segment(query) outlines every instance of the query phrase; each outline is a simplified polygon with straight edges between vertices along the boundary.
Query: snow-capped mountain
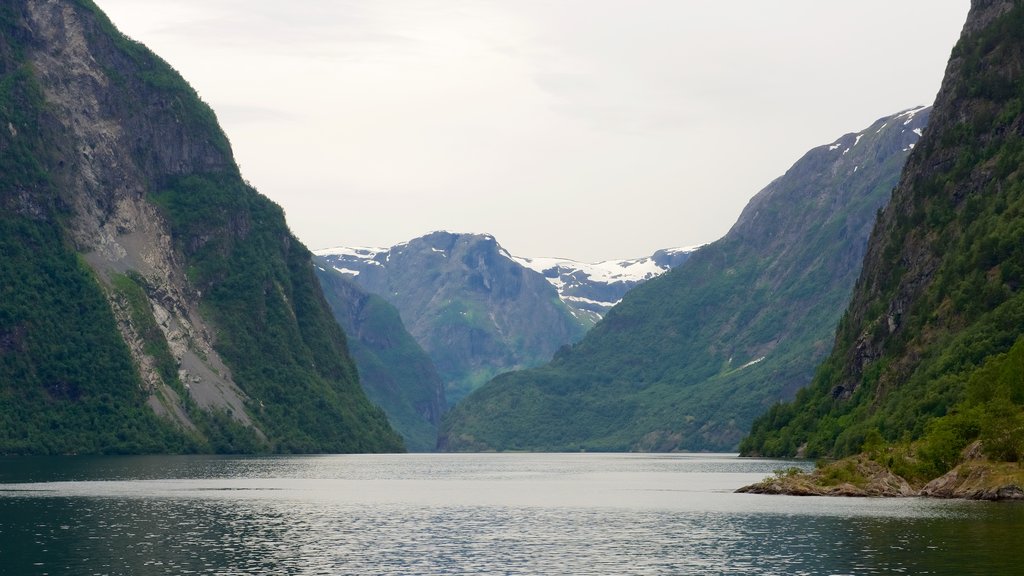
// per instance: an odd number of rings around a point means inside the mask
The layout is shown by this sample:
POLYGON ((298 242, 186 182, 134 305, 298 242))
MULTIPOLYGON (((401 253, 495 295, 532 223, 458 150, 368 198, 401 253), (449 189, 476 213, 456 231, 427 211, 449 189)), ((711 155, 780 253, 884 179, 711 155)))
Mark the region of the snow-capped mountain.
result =
MULTIPOLYGON (((564 258, 542 257, 515 257, 499 246, 498 254, 544 276, 556 289, 562 300, 587 329, 594 324, 632 288, 685 262, 699 246, 663 249, 649 256, 635 259, 611 260, 594 263, 585 263, 564 258)), ((401 253, 410 243, 402 243, 390 248, 368 247, 333 247, 315 251, 316 255, 325 259, 335 270, 360 279, 360 283, 368 287, 380 286, 386 276, 385 268, 390 262, 393 251, 401 253)))
POLYGON ((397 308, 407 329, 432 359, 446 385, 447 401, 455 402, 496 375, 508 371, 538 365, 549 360, 558 349, 579 339, 589 325, 559 299, 555 288, 540 274, 521 265, 489 235, 434 232, 387 249, 342 247, 317 251, 317 265, 332 268, 350 277, 363 289, 381 297, 397 308))
POLYGON ((455 402, 497 374, 547 362, 560 347, 575 342, 633 287, 685 261, 694 249, 661 250, 649 257, 589 264, 554 258, 517 258, 500 246, 492 235, 435 232, 389 248, 361 247, 335 247, 315 251, 317 265, 345 274, 367 292, 378 295, 396 307, 410 333, 433 360, 445 383, 448 402, 455 402))
POLYGON ((621 260, 611 260, 595 263, 586 263, 560 258, 536 258, 514 257, 515 261, 542 274, 554 285, 563 301, 582 318, 587 318, 590 323, 595 323, 631 289, 641 283, 657 276, 685 262, 699 246, 658 250, 649 257, 621 260))

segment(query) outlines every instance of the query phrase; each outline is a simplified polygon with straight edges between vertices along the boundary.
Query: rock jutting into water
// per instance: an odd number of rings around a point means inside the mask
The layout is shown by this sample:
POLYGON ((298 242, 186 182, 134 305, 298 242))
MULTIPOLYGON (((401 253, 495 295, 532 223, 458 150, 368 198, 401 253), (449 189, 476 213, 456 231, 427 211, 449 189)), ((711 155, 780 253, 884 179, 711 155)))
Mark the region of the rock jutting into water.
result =
POLYGON ((795 468, 780 471, 758 483, 739 488, 736 492, 745 493, 808 496, 887 497, 908 497, 915 496, 980 500, 1024 500, 1024 467, 1021 463, 993 462, 979 457, 965 462, 946 473, 922 486, 915 486, 866 454, 862 454, 822 465, 811 473, 804 473, 795 468))

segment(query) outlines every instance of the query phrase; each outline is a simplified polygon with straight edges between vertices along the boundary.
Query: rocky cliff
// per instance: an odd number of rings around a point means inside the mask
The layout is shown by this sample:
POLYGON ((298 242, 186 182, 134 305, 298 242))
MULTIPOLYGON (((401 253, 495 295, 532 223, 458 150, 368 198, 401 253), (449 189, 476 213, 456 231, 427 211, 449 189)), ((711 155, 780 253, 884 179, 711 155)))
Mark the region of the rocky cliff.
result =
POLYGON ((26 452, 189 449, 307 451, 394 450, 402 444, 360 391, 341 330, 334 324, 314 277, 309 253, 287 230, 281 210, 242 181, 227 141, 211 111, 165 62, 119 33, 93 3, 87 0, 15 0, 0 8, 0 93, 3 221, 4 294, 0 330, 5 341, 2 414, 9 420, 3 451, 26 452), (40 422, 51 422, 46 442, 38 438, 40 422), (68 302, 77 292, 88 293, 87 304, 68 302), (27 245, 39 255, 36 263, 24 252, 27 245), (153 439, 138 427, 152 425, 153 439), (18 409, 32 406, 27 416, 18 409))

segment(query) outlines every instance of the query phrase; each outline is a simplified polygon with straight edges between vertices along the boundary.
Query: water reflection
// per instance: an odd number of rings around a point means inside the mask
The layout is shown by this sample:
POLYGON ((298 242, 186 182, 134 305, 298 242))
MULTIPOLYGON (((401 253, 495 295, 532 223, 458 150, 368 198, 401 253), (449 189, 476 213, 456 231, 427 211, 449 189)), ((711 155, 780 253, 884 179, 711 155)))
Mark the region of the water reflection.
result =
POLYGON ((1024 561, 1017 539, 1024 525, 1024 506, 918 500, 848 500, 737 495, 728 491, 744 481, 766 475, 776 463, 705 457, 667 458, 620 455, 514 455, 434 456, 245 459, 97 459, 64 466, 53 483, 28 483, 50 464, 30 470, 3 469, 9 491, 0 493, 0 573, 11 574, 732 574, 1015 574, 1024 561))

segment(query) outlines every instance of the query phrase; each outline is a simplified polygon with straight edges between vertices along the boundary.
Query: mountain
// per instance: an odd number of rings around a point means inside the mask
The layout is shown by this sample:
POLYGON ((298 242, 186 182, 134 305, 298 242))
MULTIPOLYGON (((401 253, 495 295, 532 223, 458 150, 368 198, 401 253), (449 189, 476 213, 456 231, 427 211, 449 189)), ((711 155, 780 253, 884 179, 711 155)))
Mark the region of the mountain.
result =
POLYGON ((733 450, 754 417, 776 402, 790 397, 810 380, 815 366, 827 354, 835 324, 848 300, 876 213, 887 201, 902 166, 924 127, 930 109, 917 108, 880 119, 867 129, 811 150, 784 174, 752 198, 727 236, 694 252, 684 264, 633 289, 577 344, 560 352, 547 366, 499 376, 451 410, 442 427, 440 444, 450 450, 514 449, 539 450, 733 450))
POLYGON ((1024 6, 1020 1, 974 0, 961 37, 953 50, 927 132, 907 163, 891 202, 878 218, 850 304, 836 332, 833 350, 810 384, 792 403, 776 406, 757 421, 742 445, 743 452, 775 455, 844 456, 866 450, 908 479, 922 482, 946 472, 978 481, 985 472, 976 461, 1019 462, 1024 456, 1024 169, 1024 6))
POLYGON ((542 275, 519 264, 489 235, 435 232, 385 250, 340 248, 317 251, 317 264, 351 275, 361 288, 386 300, 398 309, 404 325, 431 358, 445 383, 447 401, 454 403, 498 373, 545 363, 560 347, 579 339, 584 330, 583 325, 560 299, 555 289, 542 275))
POLYGON ((409 451, 431 451, 435 448, 438 427, 446 406, 443 382, 429 357, 406 330, 396 309, 382 298, 368 293, 358 286, 348 275, 318 265, 316 269, 317 277, 335 318, 348 336, 349 349, 358 369, 361 384, 371 401, 383 409, 395 430, 401 434, 409 451))
POLYGON ((562 300, 588 328, 594 324, 632 288, 685 262, 698 247, 657 250, 652 256, 635 259, 604 261, 592 264, 557 258, 534 258, 514 257, 515 261, 530 269, 539 272, 555 286, 562 300))
POLYGON ((0 5, 0 324, 0 454, 201 451, 350 452, 402 450, 402 441, 361 390, 344 338, 319 289, 308 250, 289 233, 282 210, 243 181, 214 113, 173 69, 141 45, 124 37, 90 0, 11 0, 0 5))

